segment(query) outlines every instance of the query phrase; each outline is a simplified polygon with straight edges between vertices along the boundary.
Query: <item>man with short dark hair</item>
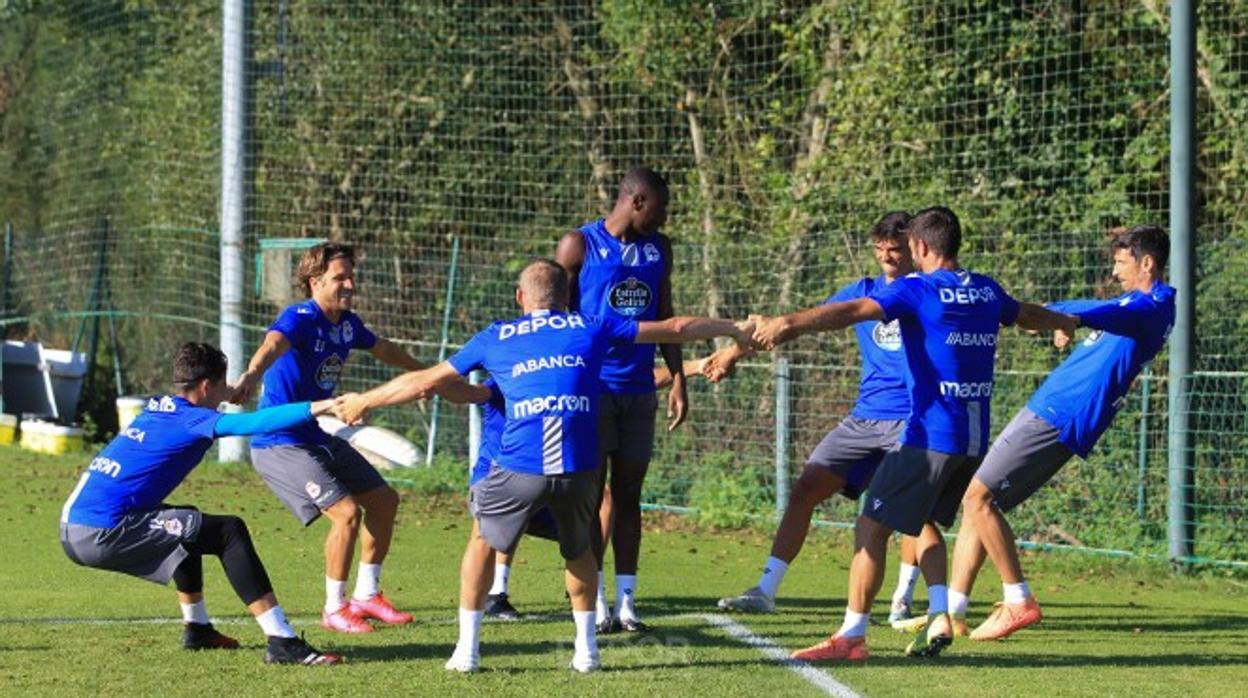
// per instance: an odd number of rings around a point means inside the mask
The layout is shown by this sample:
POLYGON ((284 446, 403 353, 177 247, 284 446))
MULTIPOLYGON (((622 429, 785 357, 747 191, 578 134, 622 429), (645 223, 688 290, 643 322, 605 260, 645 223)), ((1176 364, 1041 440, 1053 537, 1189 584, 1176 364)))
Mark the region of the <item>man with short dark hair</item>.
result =
MULTIPOLYGON (((381 572, 391 541, 400 496, 359 452, 344 440, 324 433, 314 422, 253 438, 250 457, 256 470, 286 507, 307 527, 323 513, 331 522, 325 545, 325 603, 321 619, 323 628, 350 633, 372 632, 368 617, 389 624, 411 623, 411 614, 397 610, 380 589, 381 572), (362 547, 355 591, 348 603, 344 596, 357 536, 362 547)), ((350 244, 322 243, 307 250, 300 261, 296 279, 308 299, 287 307, 274 322, 237 383, 237 400, 245 401, 263 376, 264 386, 260 407, 329 397, 334 392, 351 349, 365 349, 381 362, 410 371, 424 367, 396 344, 374 334, 352 310, 355 299, 355 250, 350 244)), ((444 395, 455 402, 484 400, 478 388, 464 384, 459 393, 444 395)))
POLYGON ((629 343, 684 342, 726 335, 747 343, 753 326, 718 319, 675 317, 659 322, 638 322, 607 316, 599 318, 567 312, 568 282, 563 268, 552 260, 538 260, 528 265, 521 274, 515 299, 526 314, 511 321, 497 322, 473 337, 456 355, 431 369, 406 374, 343 403, 342 417, 353 424, 369 409, 413 400, 450 385, 477 368, 488 371, 505 398, 506 417, 499 450, 488 473, 472 488, 472 510, 477 520, 477 534, 468 542, 461 568, 459 643, 445 667, 450 671, 471 672, 479 668, 479 631, 491 578, 494 551, 512 552, 534 513, 548 506, 566 565, 566 587, 572 603, 576 633, 571 668, 584 673, 599 668, 594 611, 597 564, 590 545, 596 517, 599 457, 597 432, 600 371, 609 347, 629 343))
MULTIPOLYGON (((816 506, 838 493, 857 501, 886 453, 896 447, 911 406, 905 383, 905 359, 898 323, 875 321, 857 323, 854 327, 862 359, 862 372, 858 399, 849 415, 825 436, 808 458, 775 533, 770 553, 757 585, 736 596, 720 599, 720 609, 748 613, 774 613, 776 593, 791 563, 802 549, 816 506)), ((900 210, 883 215, 870 230, 874 254, 882 273, 876 277, 864 277, 836 291, 824 303, 835 303, 866 297, 914 271, 906 230, 912 216, 900 210)), ((902 567, 889 621, 899 630, 917 630, 927 617, 911 618, 911 598, 917 575, 917 539, 905 535, 902 546, 902 567)), ((923 531, 923 550, 935 545, 943 559, 944 541, 930 523, 923 531)), ((734 364, 740 353, 728 348, 725 356, 712 359, 714 370, 734 364)))
POLYGON ((243 520, 235 516, 203 513, 193 507, 168 505, 163 502, 199 463, 217 437, 261 434, 310 422, 335 407, 335 400, 293 403, 248 414, 220 414, 215 409, 233 391, 226 381, 226 356, 211 345, 192 343, 181 347, 174 364, 175 394, 151 398, 146 409, 93 459, 61 510, 60 539, 67 556, 80 565, 125 573, 162 584, 175 581, 185 623, 182 644, 185 649, 236 649, 239 642, 216 631, 209 620, 203 598, 203 555, 219 556, 232 587, 265 632, 268 642, 264 657, 267 663, 302 664, 339 664, 341 657, 316 650, 297 637, 288 623, 243 520))
MULTIPOLYGON (((671 281, 673 260, 670 240, 660 230, 666 221, 670 194, 666 179, 650 168, 636 167, 623 177, 610 214, 566 234, 558 243, 556 259, 567 271, 571 282, 570 309, 588 315, 638 321, 662 320, 673 316, 671 281)), ((596 556, 601 567, 608 533, 613 547, 616 576, 616 602, 613 608, 606 603, 604 579, 599 579, 596 607, 600 632, 645 630, 635 606, 641 537, 641 494, 654 446, 657 400, 652 375, 654 352, 652 346, 613 346, 603 364, 599 427, 606 491, 600 516, 602 535, 595 538, 596 556)), ((664 344, 659 347, 673 379, 668 396, 668 430, 676 429, 686 418, 688 400, 680 345, 664 344)))
MULTIPOLYGON (((997 640, 1041 620, 1043 615, 1024 578, 1013 533, 1004 515, 1036 493, 1075 454, 1085 459, 1125 401, 1135 378, 1163 347, 1175 318, 1175 291, 1162 279, 1169 252, 1169 236, 1158 226, 1144 225, 1131 228, 1112 239, 1113 273, 1124 293, 1110 300, 1073 300, 1048 305, 1054 310, 1070 314, 1093 332, 1056 368, 998 436, 963 496, 962 524, 957 537, 949 604, 955 622, 964 624, 971 588, 987 553, 1002 578, 1004 599, 984 623, 970 633, 971 640, 997 640)), ((1059 332, 1054 341, 1060 348, 1069 344, 1071 336, 1059 332)))
MULTIPOLYGON (((919 211, 908 225, 908 242, 918 271, 857 300, 824 305, 760 322, 753 339, 764 348, 771 348, 800 334, 838 329, 868 320, 898 321, 905 353, 911 409, 899 446, 884 457, 867 489, 865 509, 855 524, 855 553, 851 567, 846 614, 842 627, 825 641, 793 653, 794 659, 863 661, 867 658, 866 635, 870 609, 884 574, 888 538, 894 530, 917 537, 928 522, 951 526, 964 490, 987 445, 998 327, 1013 324, 1032 330, 1073 328, 1073 318, 1013 300, 993 279, 962 269, 957 260, 961 242, 960 222, 952 210, 938 206, 919 211)), ((927 627, 906 650, 912 656, 935 656, 952 642, 952 627, 947 613, 946 570, 932 555, 922 554, 918 562, 929 585, 929 615, 927 627)))

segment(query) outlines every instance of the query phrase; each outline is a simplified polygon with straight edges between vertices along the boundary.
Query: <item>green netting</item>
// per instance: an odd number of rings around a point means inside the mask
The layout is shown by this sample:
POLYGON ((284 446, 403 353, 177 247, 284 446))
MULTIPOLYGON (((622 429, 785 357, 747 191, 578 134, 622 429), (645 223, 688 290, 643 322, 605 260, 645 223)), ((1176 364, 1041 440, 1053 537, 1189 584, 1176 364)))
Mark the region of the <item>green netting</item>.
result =
MULTIPOLYGON (((551 254, 561 233, 603 213, 624 170, 645 163, 666 172, 674 186, 668 233, 675 239, 677 312, 729 315, 790 309, 820 301, 839 286, 874 270, 865 231, 884 210, 948 203, 964 218, 966 266, 993 274, 1019 298, 1041 301, 1111 294, 1105 234, 1114 226, 1168 221, 1168 17, 1163 3, 837 1, 359 2, 284 1, 254 4, 253 118, 246 324, 251 348, 288 294, 275 270, 291 262, 275 239, 340 238, 362 246, 360 314, 425 360, 437 358, 454 240, 459 244, 449 336, 453 346, 492 319, 511 314, 514 276, 530 256, 551 254)), ((0 213, 15 224, 7 331, 71 343, 95 289, 118 316, 124 374, 131 390, 157 390, 172 347, 188 338, 214 338, 218 292, 217 226, 220 178, 221 10, 215 2, 130 2, 6 3, 0 11, 0 213), (96 283, 101 248, 108 274, 96 283)), ((1248 477, 1245 415, 1248 200, 1248 10, 1241 3, 1205 2, 1200 9, 1198 112, 1200 147, 1196 372, 1189 387, 1196 451, 1195 550, 1202 556, 1248 561, 1243 493, 1248 477)), ((1167 370, 1163 353, 1088 462, 1074 463, 1015 517, 1016 531, 1032 541, 1166 554, 1167 370)), ((763 356, 718 388, 694 382, 690 423, 660 438, 646 497, 658 505, 693 506, 725 472, 761 513, 775 506, 775 364, 763 356)), ((785 351, 791 379, 789 474, 854 401, 859 365, 851 335, 804 338, 785 351)), ((1042 339, 1007 331, 1001 343, 994 423, 1002 426, 1061 356, 1042 339)), ((437 449, 452 455, 466 452, 466 412, 443 410, 437 449)), ((365 356, 352 360, 344 387, 361 388, 392 374, 365 356)), ((428 414, 405 408, 382 417, 423 444, 428 414)), ((830 520, 850 520, 853 505, 834 501, 822 511, 830 520)), ((104 380, 94 392, 105 406, 112 398, 104 380)))

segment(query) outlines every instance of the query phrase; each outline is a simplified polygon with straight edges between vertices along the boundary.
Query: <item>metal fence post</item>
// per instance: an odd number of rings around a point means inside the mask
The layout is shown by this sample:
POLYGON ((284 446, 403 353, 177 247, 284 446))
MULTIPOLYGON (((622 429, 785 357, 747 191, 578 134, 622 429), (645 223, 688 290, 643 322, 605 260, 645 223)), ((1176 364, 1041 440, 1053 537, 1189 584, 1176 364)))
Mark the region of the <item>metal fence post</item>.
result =
POLYGON ((1194 527, 1191 420, 1188 404, 1189 379, 1194 363, 1195 286, 1194 281, 1194 231, 1196 219, 1195 181, 1196 135, 1195 111, 1196 0, 1175 0, 1171 5, 1170 212, 1171 251, 1170 258, 1171 281, 1176 291, 1176 319, 1170 339, 1168 396, 1169 400, 1168 461, 1168 545, 1170 561, 1181 562, 1194 555, 1193 535, 1194 527))
POLYGON ((1141 412, 1138 440, 1138 456, 1137 460, 1138 472, 1137 507, 1137 515, 1142 521, 1146 515, 1147 493, 1146 489, 1148 440, 1148 434, 1150 419, 1151 386, 1153 377, 1151 369, 1146 368, 1141 376, 1142 383, 1141 412))
MULTIPOLYGON (((482 407, 477 404, 469 404, 468 455, 468 466, 470 473, 479 458, 480 447, 482 436, 482 407)), ((479 385, 481 381, 481 371, 473 370, 469 376, 469 382, 473 385, 479 385)))
MULTIPOLYGON (((250 36, 252 8, 249 0, 224 0, 222 10, 222 119, 220 245, 220 344, 228 360, 228 377, 232 382, 241 374, 246 360, 243 333, 244 257, 248 184, 248 130, 250 103, 248 70, 251 62, 250 36)), ((244 460, 246 450, 245 436, 220 439, 218 458, 227 462, 244 460)))
POLYGON ((775 505, 777 516, 783 515, 789 496, 789 474, 788 459, 790 439, 790 384, 789 363, 787 358, 781 357, 776 361, 775 424, 775 505))

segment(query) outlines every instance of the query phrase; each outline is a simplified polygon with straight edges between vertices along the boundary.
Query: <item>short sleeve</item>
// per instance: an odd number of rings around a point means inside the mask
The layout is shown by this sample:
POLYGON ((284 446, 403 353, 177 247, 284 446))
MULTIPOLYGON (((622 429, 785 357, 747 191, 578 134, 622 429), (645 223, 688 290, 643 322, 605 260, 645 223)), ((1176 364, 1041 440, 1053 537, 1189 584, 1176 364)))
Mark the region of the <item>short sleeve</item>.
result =
POLYGON ((457 352, 447 360, 459 375, 465 376, 475 369, 484 367, 487 352, 492 340, 496 333, 496 324, 477 334, 457 352))
POLYGON ((614 345, 631 343, 635 341, 638 331, 638 322, 631 320, 625 320, 609 316, 603 316, 600 320, 599 336, 614 345))
POLYGON ((823 304, 825 305, 838 302, 843 302, 857 299, 865 296, 864 280, 861 279, 853 283, 845 286, 839 289, 825 300, 823 304))
POLYGON ((353 314, 348 317, 348 322, 351 323, 353 329, 352 348, 357 349, 367 350, 371 349, 375 346, 377 339, 374 333, 366 327, 363 320, 353 314))
POLYGON ((307 347, 315 326, 315 315, 302 304, 288 306, 272 324, 268 329, 282 334, 294 347, 302 349, 307 347))
POLYGON ((1016 321, 1020 312, 1020 303, 1002 288, 999 284, 995 284, 1000 303, 1000 324, 1007 326, 1013 325, 1016 321))
POLYGON ((197 438, 210 440, 214 439, 217 423, 224 414, 201 407, 188 407, 183 418, 183 424, 187 431, 197 438))
POLYGON ((1142 293, 1109 301, 1105 301, 1091 308, 1074 313, 1079 317, 1082 325, 1121 336, 1139 337, 1160 329, 1166 325, 1158 317, 1159 306, 1142 293))
POLYGON ((881 288, 875 289, 868 297, 876 301, 881 307, 885 314, 884 322, 890 322, 898 318, 912 316, 917 314, 927 290, 926 282, 917 274, 911 274, 881 288))

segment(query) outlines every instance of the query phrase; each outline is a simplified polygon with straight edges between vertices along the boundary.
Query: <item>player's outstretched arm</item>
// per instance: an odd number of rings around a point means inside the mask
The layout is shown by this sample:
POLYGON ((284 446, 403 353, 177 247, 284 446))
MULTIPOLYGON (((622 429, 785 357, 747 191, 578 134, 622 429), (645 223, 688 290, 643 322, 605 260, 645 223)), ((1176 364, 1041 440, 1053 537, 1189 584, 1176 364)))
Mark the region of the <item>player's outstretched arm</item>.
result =
MULTIPOLYGON (((682 361, 683 374, 686 378, 700 375, 706 377, 712 382, 716 382, 726 375, 731 371, 731 366, 724 364, 725 356, 733 352, 739 352, 741 356, 752 355, 754 350, 743 350, 734 344, 729 347, 721 349, 710 355, 696 359, 682 361), (714 359, 720 361, 713 370, 714 379, 708 375, 709 367, 714 359)), ((655 366, 654 371, 655 389, 662 389, 672 384, 672 373, 666 366, 655 366)))
POLYGON ((719 350, 707 357, 701 359, 700 373, 711 382, 715 383, 731 375, 737 362, 745 358, 753 356, 757 353, 753 348, 743 348, 735 344, 719 350))
POLYGON ((726 319, 684 316, 679 316, 660 321, 640 321, 634 342, 655 344, 672 343, 683 343, 720 337, 730 337, 740 345, 748 346, 754 327, 750 321, 738 322, 726 319))
POLYGON ((855 300, 825 304, 770 318, 755 317, 758 326, 753 335, 753 343, 761 348, 770 349, 803 335, 842 329, 864 321, 885 319, 885 312, 878 302, 870 298, 860 298, 855 300))
POLYGON ((269 367, 291 348, 291 344, 284 334, 275 330, 271 330, 266 333, 264 340, 251 359, 246 371, 240 375, 233 386, 234 390, 228 402, 242 404, 250 400, 253 395, 255 387, 269 367))
POLYGON ((334 411, 341 402, 352 395, 348 395, 339 398, 310 402, 290 403, 263 409, 248 413, 232 413, 223 415, 218 418, 214 427, 214 436, 249 436, 270 433, 290 428, 311 420, 320 415, 334 411))
POLYGON ((1079 324, 1076 316, 1054 311, 1037 304, 1029 303, 1019 303, 1019 312, 1015 322, 1019 328, 1030 331, 1051 331, 1072 335, 1079 324))
POLYGON ((444 362, 424 370, 405 373, 380 386, 361 394, 344 398, 337 411, 340 419, 348 424, 356 424, 362 422, 369 411, 381 407, 405 403, 424 398, 454 380, 461 380, 458 374, 449 362, 444 362))
POLYGON ((397 343, 384 338, 378 337, 374 345, 368 350, 375 358, 389 365, 409 371, 415 371, 427 368, 424 364, 413 357, 397 343))

